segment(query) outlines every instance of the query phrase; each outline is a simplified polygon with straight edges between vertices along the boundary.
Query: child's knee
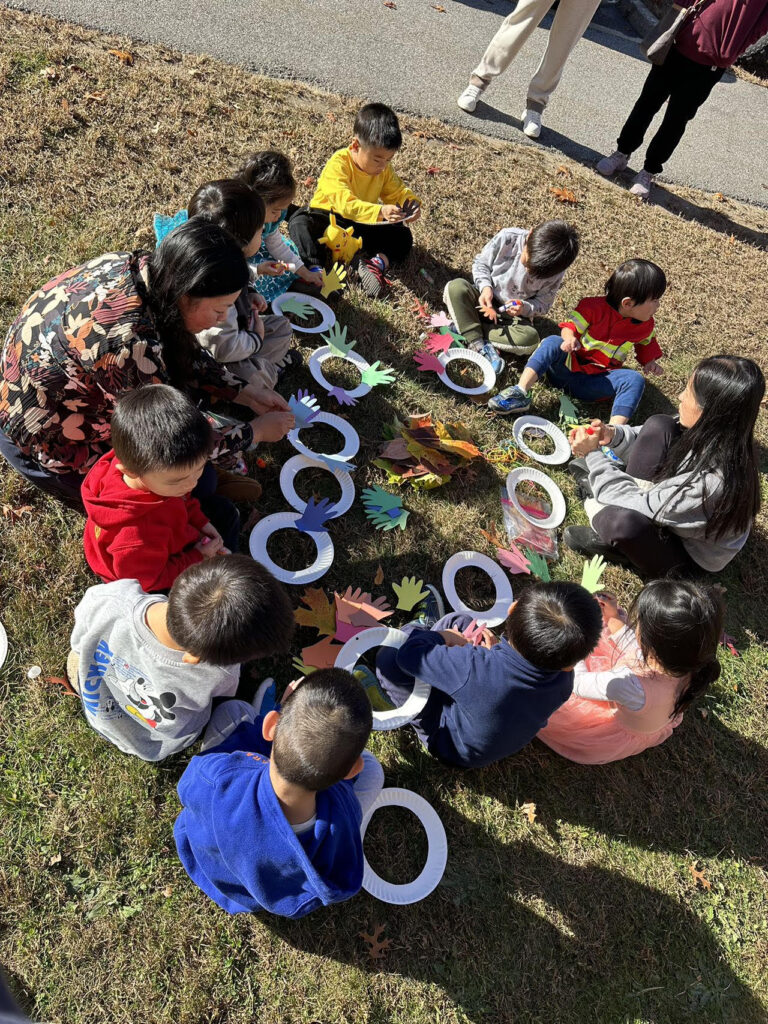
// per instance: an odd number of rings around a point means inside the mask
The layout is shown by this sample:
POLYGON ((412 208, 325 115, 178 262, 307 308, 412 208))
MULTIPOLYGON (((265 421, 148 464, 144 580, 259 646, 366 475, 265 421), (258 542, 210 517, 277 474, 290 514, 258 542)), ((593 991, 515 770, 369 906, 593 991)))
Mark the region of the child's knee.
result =
POLYGON ((649 520, 639 512, 615 506, 608 506, 599 511, 592 521, 592 525, 595 530, 606 543, 620 545, 634 540, 647 530, 649 520))

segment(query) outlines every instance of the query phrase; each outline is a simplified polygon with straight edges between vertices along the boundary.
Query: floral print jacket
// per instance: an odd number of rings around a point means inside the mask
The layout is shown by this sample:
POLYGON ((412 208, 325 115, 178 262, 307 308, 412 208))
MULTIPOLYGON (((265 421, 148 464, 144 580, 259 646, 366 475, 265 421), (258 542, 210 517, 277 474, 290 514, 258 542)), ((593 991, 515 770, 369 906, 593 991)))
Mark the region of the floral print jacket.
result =
MULTIPOLYGON (((29 298, 9 330, 0 359, 0 428, 22 453, 36 460, 48 473, 85 473, 110 447, 110 421, 116 398, 122 393, 147 383, 170 383, 153 317, 145 299, 147 253, 112 253, 98 257, 51 280, 29 298)), ((217 400, 233 401, 246 385, 201 349, 194 363, 194 374, 186 389, 192 400, 205 409, 217 400)), ((239 454, 252 446, 251 425, 217 416, 210 416, 217 434, 213 458, 224 466, 237 463, 239 454)))

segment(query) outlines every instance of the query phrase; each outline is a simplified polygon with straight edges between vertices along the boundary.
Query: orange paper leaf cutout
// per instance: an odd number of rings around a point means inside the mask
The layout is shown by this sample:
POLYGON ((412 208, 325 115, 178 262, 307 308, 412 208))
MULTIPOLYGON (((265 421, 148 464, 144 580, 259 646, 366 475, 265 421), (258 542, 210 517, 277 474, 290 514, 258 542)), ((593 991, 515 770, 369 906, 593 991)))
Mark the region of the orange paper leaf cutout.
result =
POLYGON ((307 666, 319 669, 330 668, 334 666, 337 655, 343 645, 334 643, 331 637, 326 637, 315 644, 303 649, 301 653, 302 662, 307 666))

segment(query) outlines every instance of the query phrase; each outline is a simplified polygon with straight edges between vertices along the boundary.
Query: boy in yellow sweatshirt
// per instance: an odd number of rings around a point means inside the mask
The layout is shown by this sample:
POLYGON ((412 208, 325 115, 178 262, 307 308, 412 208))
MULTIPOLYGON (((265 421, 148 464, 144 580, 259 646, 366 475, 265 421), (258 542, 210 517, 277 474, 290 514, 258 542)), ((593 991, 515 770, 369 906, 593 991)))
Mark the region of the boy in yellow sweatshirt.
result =
POLYGON ((330 214, 334 213, 337 224, 344 228, 351 226, 362 241, 362 249, 354 262, 363 290, 376 299, 386 291, 388 283, 385 274, 391 262, 401 261, 408 255, 414 241, 407 225, 419 219, 421 212, 419 199, 392 170, 390 164, 403 142, 396 114, 387 105, 372 103, 362 107, 356 115, 353 140, 350 145, 335 152, 325 165, 309 206, 297 209, 289 220, 289 232, 306 266, 322 265, 327 262, 328 250, 318 242, 330 223, 330 214))

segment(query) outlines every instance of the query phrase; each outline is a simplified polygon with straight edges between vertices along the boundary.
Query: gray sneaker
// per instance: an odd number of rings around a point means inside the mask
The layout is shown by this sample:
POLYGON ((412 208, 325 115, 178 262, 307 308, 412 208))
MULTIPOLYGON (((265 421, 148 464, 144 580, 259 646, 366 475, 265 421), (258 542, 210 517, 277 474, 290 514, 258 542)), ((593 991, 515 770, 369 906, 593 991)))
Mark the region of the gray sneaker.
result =
POLYGON ((625 170, 628 165, 629 156, 622 153, 617 150, 607 156, 602 158, 596 166, 597 172, 604 176, 609 177, 613 176, 617 172, 625 170))
POLYGON ((518 385, 514 385, 503 390, 489 400, 488 407, 491 411, 501 415, 518 415, 528 411, 531 407, 531 400, 528 394, 518 385))
POLYGON ((636 176, 629 190, 631 194, 635 195, 644 200, 649 197, 655 178, 655 176, 643 169, 636 176))

